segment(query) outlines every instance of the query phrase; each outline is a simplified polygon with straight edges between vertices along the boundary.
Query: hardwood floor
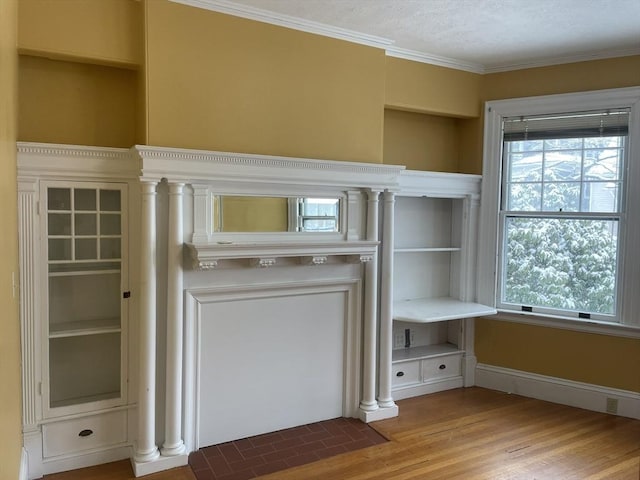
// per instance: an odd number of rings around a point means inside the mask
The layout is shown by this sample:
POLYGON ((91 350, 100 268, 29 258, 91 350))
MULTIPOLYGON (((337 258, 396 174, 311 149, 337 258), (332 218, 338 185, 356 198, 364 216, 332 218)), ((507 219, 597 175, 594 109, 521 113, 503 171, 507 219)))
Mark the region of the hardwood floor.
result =
MULTIPOLYGON (((454 390, 398 402, 401 414, 397 418, 376 422, 371 426, 392 441, 265 476, 261 480, 421 480, 451 479, 480 480, 638 480, 640 476, 640 421, 587 411, 474 387, 454 390)), ((48 476, 45 480, 128 480, 133 478, 129 464, 125 461, 97 467, 48 476)), ((149 480, 193 480, 192 472, 186 467, 144 477, 149 480)))

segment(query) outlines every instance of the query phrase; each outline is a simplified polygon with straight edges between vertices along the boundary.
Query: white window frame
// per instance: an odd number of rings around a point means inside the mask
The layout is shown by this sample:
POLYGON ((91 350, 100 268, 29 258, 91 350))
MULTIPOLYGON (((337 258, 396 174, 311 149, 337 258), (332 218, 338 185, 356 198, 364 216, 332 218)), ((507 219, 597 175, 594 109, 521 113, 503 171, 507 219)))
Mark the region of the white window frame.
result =
POLYGON ((624 188, 627 194, 621 217, 626 225, 619 246, 619 265, 623 266, 618 285, 620 302, 616 322, 582 319, 528 312, 517 312, 498 308, 499 318, 527 323, 557 326, 561 328, 634 337, 640 337, 640 244, 640 87, 625 88, 566 94, 510 99, 487 102, 485 106, 485 118, 483 164, 483 182, 480 217, 477 292, 479 302, 487 305, 498 306, 499 258, 501 237, 499 216, 502 185, 503 150, 502 127, 503 119, 507 117, 566 113, 617 108, 630 108, 624 188))

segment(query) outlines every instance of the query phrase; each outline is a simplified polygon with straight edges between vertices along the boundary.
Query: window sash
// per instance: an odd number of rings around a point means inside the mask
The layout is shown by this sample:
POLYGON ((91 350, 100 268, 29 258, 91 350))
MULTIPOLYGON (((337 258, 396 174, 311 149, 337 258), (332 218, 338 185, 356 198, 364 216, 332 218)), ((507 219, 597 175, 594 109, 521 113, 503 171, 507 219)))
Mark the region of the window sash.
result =
MULTIPOLYGON (((513 212, 501 211, 499 218, 499 230, 498 234, 500 239, 497 284, 496 306, 500 310, 538 314, 571 319, 587 319, 611 322, 619 322, 622 291, 620 287, 623 276, 623 266, 621 260, 621 254, 623 250, 624 226, 624 216, 620 214, 593 214, 578 212, 569 213, 561 212, 553 212, 549 215, 544 212, 513 212), (508 257, 509 253, 507 227, 510 220, 532 220, 570 222, 609 222, 616 225, 615 259, 613 263, 614 275, 614 287, 612 309, 610 313, 595 310, 584 306, 587 301, 583 296, 582 300, 582 305, 558 307, 550 303, 520 302, 507 298, 507 285, 509 281, 508 257)), ((523 270, 537 268, 544 270, 544 265, 538 265, 530 257, 527 262, 522 262, 528 268, 523 270)), ((567 278, 568 283, 575 282, 579 285, 584 283, 584 279, 567 278)), ((573 268, 571 252, 560 260, 570 263, 573 268)), ((537 288, 543 290, 553 281, 546 280, 537 288)), ((560 276, 565 275, 571 277, 567 272, 559 270, 553 272, 560 276)), ((544 294, 554 294, 553 290, 546 290, 544 294)), ((558 284, 555 288, 560 288, 563 284, 558 284)), ((569 296, 567 302, 572 301, 569 296)), ((602 288, 599 293, 603 295, 602 288)))

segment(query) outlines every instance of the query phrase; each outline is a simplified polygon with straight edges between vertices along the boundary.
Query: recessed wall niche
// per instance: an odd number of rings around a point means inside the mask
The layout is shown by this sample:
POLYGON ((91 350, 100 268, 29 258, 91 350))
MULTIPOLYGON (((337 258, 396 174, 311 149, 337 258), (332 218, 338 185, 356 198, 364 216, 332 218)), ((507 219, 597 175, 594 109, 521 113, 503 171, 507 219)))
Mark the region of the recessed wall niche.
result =
POLYGON ((18 140, 23 141, 117 147, 127 148, 136 143, 136 116, 138 72, 130 69, 49 59, 35 56, 19 55, 19 79, 20 87, 18 121, 18 140))

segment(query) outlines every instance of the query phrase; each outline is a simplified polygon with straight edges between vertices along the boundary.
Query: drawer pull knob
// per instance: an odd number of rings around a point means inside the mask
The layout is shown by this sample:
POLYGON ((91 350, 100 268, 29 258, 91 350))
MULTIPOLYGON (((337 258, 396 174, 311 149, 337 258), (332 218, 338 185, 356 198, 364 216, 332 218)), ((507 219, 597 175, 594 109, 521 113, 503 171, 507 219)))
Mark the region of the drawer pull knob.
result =
POLYGON ((398 371, 400 372, 397 372, 396 376, 399 377, 400 377, 404 376, 404 372, 402 371, 398 371))
POLYGON ((78 435, 81 437, 87 437, 93 434, 93 431, 89 429, 85 429, 81 431, 80 431, 78 435))
POLYGON ((446 369, 446 365, 445 364, 441 364, 439 367, 440 370, 442 370, 446 369))

